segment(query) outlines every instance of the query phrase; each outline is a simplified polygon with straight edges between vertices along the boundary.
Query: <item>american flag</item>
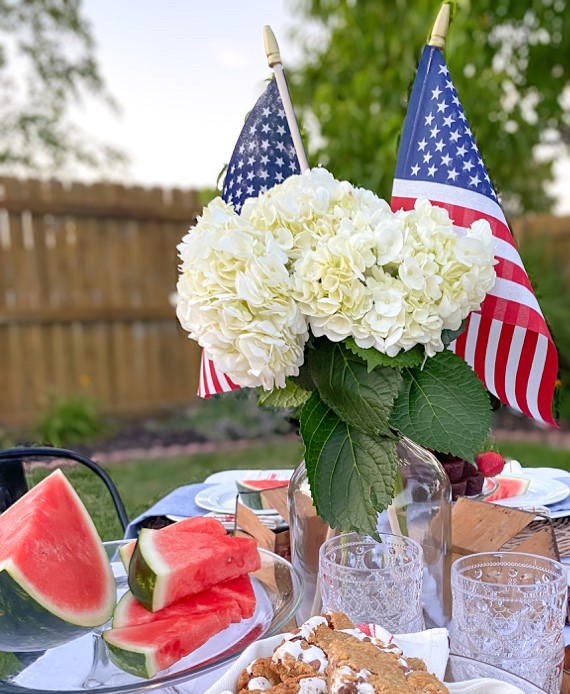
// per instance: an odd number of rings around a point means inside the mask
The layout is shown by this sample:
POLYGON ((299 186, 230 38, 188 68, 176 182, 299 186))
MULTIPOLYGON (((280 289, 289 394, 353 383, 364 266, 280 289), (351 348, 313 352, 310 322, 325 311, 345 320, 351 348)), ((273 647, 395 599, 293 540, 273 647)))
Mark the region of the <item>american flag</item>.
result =
MULTIPOLYGON (((275 79, 272 79, 248 116, 246 120, 231 157, 225 178, 221 197, 227 202, 232 204, 239 214, 246 198, 255 197, 281 182, 291 175, 301 172, 283 105, 275 79)), ((207 398, 214 394, 231 391, 239 388, 228 376, 217 370, 215 364, 203 351, 198 392, 199 397, 207 398)))
POLYGON ((481 217, 488 221, 497 240, 496 264, 497 281, 479 310, 470 314, 465 330, 450 347, 474 369, 488 390, 509 406, 539 421, 555 425, 552 413, 552 402, 558 367, 556 349, 529 280, 456 92, 440 49, 426 45, 422 56, 411 95, 401 140, 392 195, 392 209, 411 209, 417 197, 426 197, 434 204, 446 208, 459 232, 481 217))

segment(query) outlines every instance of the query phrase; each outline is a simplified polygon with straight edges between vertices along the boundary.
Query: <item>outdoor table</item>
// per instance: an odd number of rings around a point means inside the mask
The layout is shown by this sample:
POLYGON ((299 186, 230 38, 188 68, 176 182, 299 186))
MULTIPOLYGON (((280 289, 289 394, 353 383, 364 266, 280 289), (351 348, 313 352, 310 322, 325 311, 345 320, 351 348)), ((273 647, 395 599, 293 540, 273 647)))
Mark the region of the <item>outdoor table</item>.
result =
MULTIPOLYGON (((195 496, 203 490, 215 486, 207 482, 184 485, 176 489, 164 497, 132 521, 127 528, 125 538, 132 538, 136 537, 141 527, 150 523, 156 518, 181 517, 189 517, 205 515, 209 512, 195 504, 195 496)), ((562 563, 567 564, 570 572, 570 515, 550 520, 554 531, 561 558, 562 563)), ((566 626, 564 630, 564 637, 567 655, 565 665, 569 670, 565 673, 561 693, 570 694, 570 626, 566 626)), ((230 664, 226 664, 215 671, 209 673, 199 680, 200 687, 204 686, 204 691, 223 674, 230 664)), ((531 533, 545 521, 535 521, 526 532, 531 533)))

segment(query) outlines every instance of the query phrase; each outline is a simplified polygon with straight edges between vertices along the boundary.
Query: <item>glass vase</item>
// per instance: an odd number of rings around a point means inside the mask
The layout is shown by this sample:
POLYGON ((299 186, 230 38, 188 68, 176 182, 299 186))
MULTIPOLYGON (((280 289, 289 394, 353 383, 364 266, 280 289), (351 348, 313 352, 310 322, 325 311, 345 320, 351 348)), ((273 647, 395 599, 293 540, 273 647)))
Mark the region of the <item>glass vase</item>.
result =
MULTIPOLYGON (((397 450, 400 464, 396 479, 394 499, 389 510, 379 514, 378 531, 405 535, 415 540, 422 546, 424 555, 424 580, 422 597, 426 626, 443 626, 448 623, 450 614, 449 567, 451 544, 451 489, 448 477, 438 460, 430 452, 407 439, 403 438, 398 441, 397 450)), ((305 464, 303 460, 295 471, 289 484, 288 497, 290 525, 292 563, 302 574, 305 584, 305 596, 296 617, 299 626, 311 616, 320 613, 322 606, 318 578, 319 550, 324 541, 338 535, 339 531, 331 529, 318 515, 312 501, 305 464)))
POLYGON ((397 449, 400 465, 395 484, 395 492, 391 507, 379 516, 378 530, 405 535, 415 540, 422 546, 424 557, 424 575, 422 599, 427 628, 445 626, 449 623, 451 615, 450 568, 451 558, 451 485, 448 477, 440 462, 430 451, 403 437, 398 441, 397 449))

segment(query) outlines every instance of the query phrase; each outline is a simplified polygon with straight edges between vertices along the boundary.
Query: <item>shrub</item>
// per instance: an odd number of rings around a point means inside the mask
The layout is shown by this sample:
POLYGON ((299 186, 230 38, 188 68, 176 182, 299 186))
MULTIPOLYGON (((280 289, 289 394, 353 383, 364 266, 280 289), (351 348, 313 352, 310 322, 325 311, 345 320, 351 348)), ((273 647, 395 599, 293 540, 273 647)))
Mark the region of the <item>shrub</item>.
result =
POLYGON ((41 416, 36 427, 39 439, 44 443, 59 447, 87 441, 105 432, 107 428, 106 423, 95 400, 84 395, 75 395, 65 396, 57 395, 52 398, 45 411, 41 416))

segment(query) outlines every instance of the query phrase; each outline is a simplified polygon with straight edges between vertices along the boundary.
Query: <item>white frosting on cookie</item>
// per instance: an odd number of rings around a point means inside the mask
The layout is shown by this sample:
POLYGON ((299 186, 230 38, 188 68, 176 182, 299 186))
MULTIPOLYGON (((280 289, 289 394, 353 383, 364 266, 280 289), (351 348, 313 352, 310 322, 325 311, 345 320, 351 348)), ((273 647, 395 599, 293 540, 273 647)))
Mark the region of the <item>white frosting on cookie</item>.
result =
POLYGON ((267 678, 263 677, 256 677, 251 679, 248 683, 247 688, 249 690, 259 690, 264 691, 270 689, 273 685, 267 678))
POLYGON ((273 663, 285 662, 287 655, 296 661, 310 664, 314 666, 318 663, 318 667, 314 667, 319 673, 323 673, 328 664, 328 660, 325 654, 321 649, 314 645, 309 645, 301 640, 296 640, 292 641, 286 641, 276 649, 272 657, 273 663), (303 643, 309 646, 303 649, 303 643))
POLYGON ((307 639, 315 632, 318 627, 323 624, 328 626, 328 622, 326 618, 320 615, 309 618, 294 633, 285 635, 285 640, 291 640, 299 638, 307 639))
POLYGON ((327 694, 327 686, 325 680, 318 678, 309 677, 309 678, 300 679, 299 684, 298 694, 327 694))
POLYGON ((359 694, 374 694, 374 687, 366 681, 368 677, 371 673, 367 670, 360 670, 356 672, 347 666, 340 666, 332 675, 330 686, 330 694, 342 694, 345 686, 350 686, 350 691, 359 694))

